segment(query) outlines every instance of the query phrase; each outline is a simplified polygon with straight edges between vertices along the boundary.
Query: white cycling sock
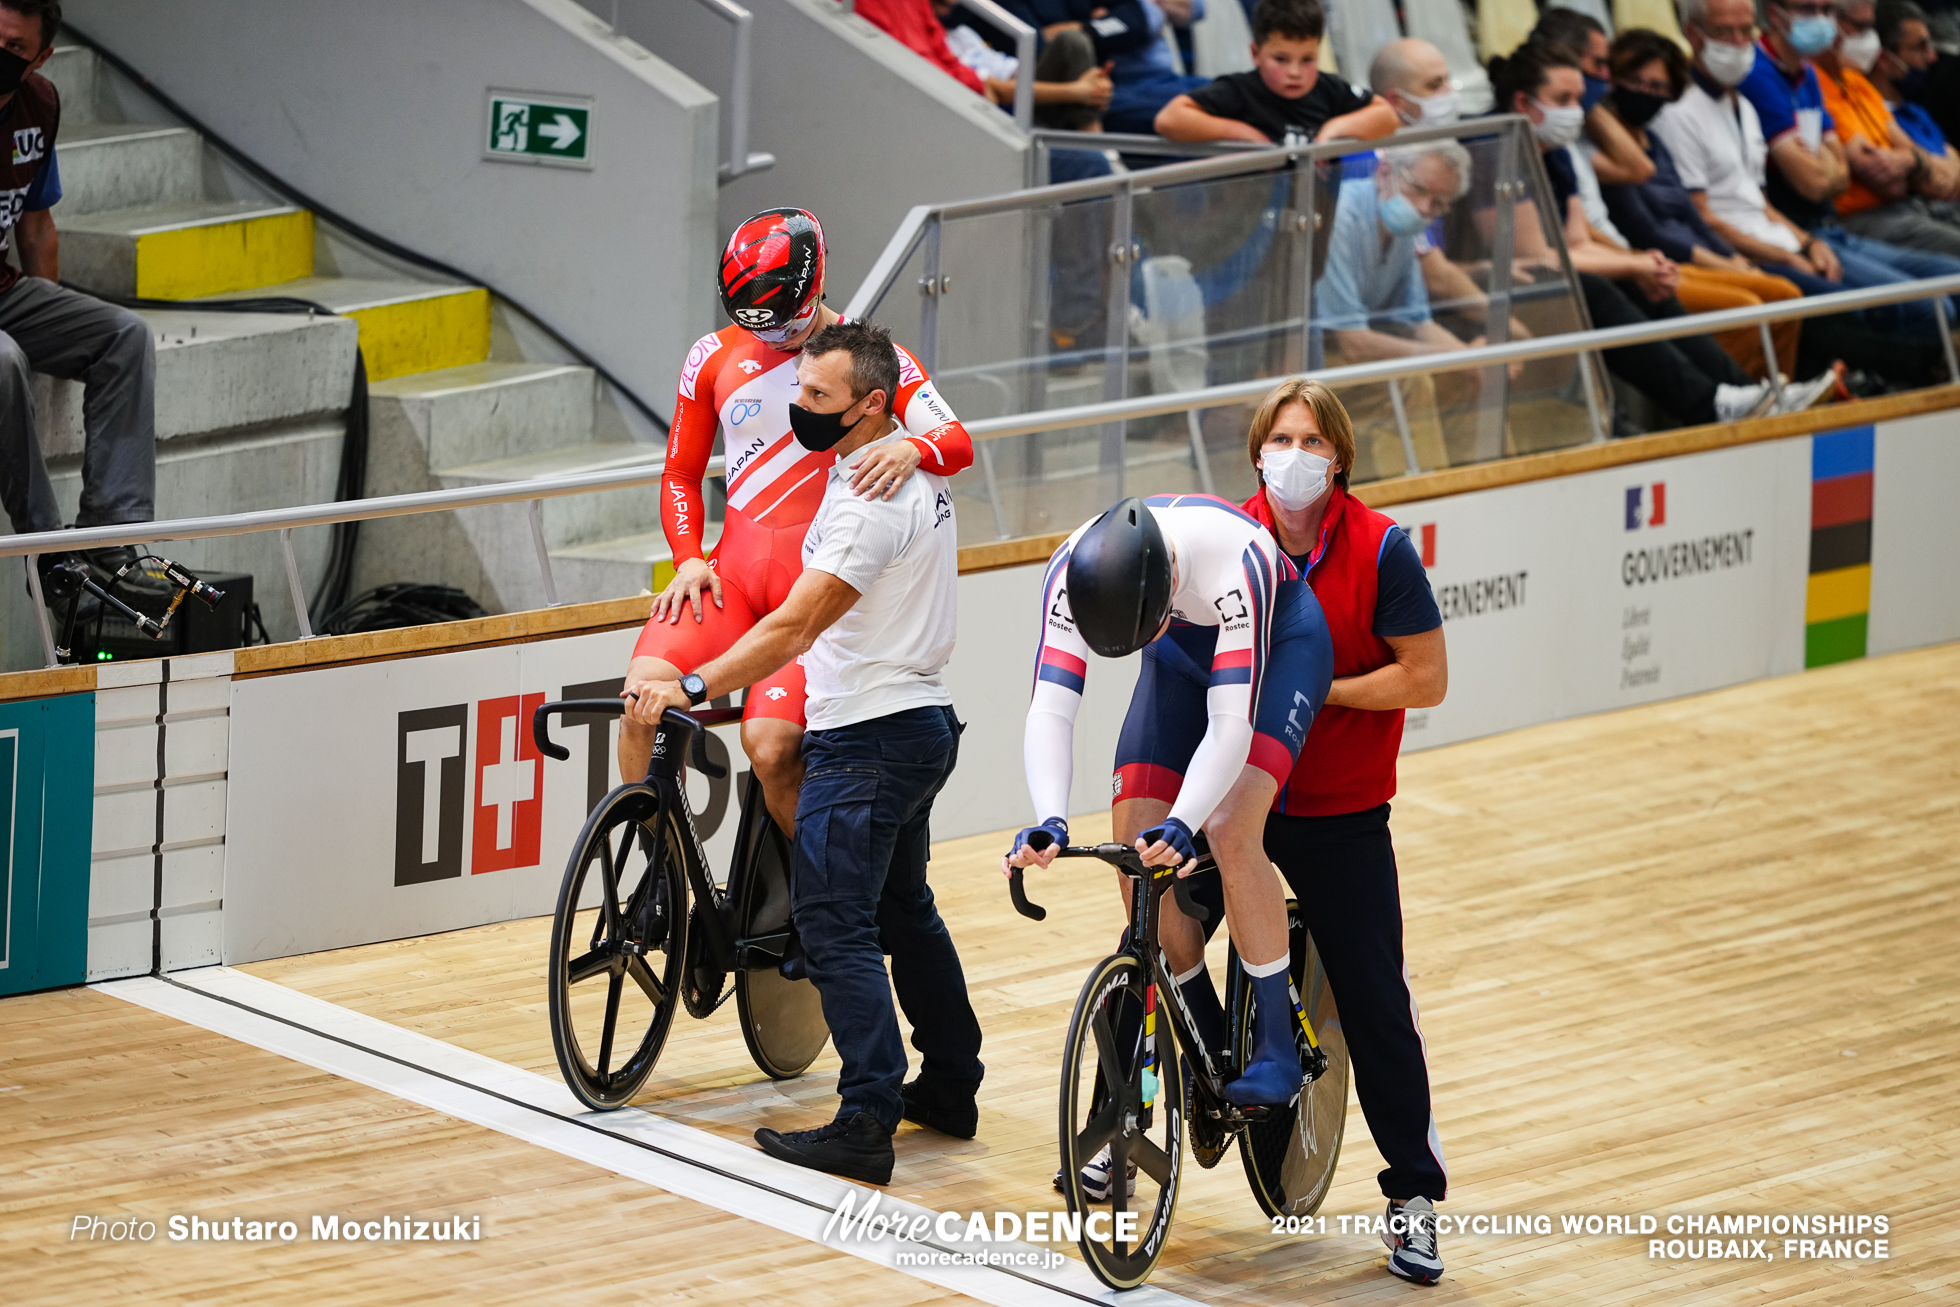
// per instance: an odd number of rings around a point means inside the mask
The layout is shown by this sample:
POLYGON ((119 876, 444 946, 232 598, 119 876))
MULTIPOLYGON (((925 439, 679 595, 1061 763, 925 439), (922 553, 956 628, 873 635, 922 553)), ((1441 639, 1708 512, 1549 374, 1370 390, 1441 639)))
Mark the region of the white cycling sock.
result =
POLYGON ((1242 958, 1241 962, 1242 968, 1246 975, 1253 978, 1263 978, 1280 973, 1288 967, 1290 960, 1289 956, 1284 953, 1277 958, 1265 963, 1254 964, 1242 958))

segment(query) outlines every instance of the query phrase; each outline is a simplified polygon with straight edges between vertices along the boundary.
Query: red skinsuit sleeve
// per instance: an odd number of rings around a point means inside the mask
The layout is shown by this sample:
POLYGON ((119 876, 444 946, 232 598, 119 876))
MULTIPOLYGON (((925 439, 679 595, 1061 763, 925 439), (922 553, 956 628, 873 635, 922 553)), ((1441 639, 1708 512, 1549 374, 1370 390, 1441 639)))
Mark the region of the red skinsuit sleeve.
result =
POLYGON ((894 409, 908 433, 908 440, 922 452, 921 469, 936 475, 950 477, 973 465, 974 453, 971 437, 908 350, 898 347, 900 366, 900 385, 894 409))
POLYGON ((719 425, 714 383, 727 350, 718 335, 710 334, 694 344, 682 369, 660 493, 661 521, 674 563, 704 557, 705 498, 702 483, 719 425))

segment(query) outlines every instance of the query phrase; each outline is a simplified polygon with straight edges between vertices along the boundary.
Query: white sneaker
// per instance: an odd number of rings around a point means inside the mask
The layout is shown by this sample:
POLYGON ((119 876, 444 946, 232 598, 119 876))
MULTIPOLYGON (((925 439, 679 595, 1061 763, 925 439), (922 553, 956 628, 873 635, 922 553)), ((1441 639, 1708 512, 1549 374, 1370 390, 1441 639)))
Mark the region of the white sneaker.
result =
POLYGON ((1767 381, 1746 386, 1717 384, 1714 404, 1717 420, 1725 424, 1767 414, 1775 403, 1774 392, 1767 381))
MULTIPOLYGON (((1112 1157, 1111 1150, 1106 1145, 1078 1173, 1085 1197, 1094 1202, 1104 1202, 1109 1200, 1111 1188, 1112 1157)), ((1127 1196, 1134 1197, 1136 1193, 1137 1164, 1131 1161, 1127 1169, 1127 1196)), ((1063 1175, 1059 1170, 1054 1177, 1054 1187, 1059 1192, 1063 1190, 1063 1175)))
POLYGON ((1773 411, 1780 414, 1805 411, 1832 396, 1838 390, 1842 368, 1840 364, 1807 381, 1799 383, 1785 383, 1782 401, 1774 407, 1773 411))
POLYGON ((1399 1277, 1423 1284, 1433 1284, 1441 1278, 1444 1268, 1439 1256, 1437 1238, 1437 1216, 1427 1197, 1417 1197, 1405 1203, 1389 1202, 1387 1209, 1387 1231, 1383 1235, 1384 1243, 1389 1247, 1388 1270, 1399 1277))

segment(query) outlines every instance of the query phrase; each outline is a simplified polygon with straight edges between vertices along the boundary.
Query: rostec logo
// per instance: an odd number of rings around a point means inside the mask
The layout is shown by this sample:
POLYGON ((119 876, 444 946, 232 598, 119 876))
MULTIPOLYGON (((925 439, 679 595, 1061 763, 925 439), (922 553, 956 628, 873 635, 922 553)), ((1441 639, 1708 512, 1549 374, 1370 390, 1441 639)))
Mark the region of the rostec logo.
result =
POLYGON ((1666 486, 1664 482, 1657 482, 1647 486, 1630 486, 1625 489, 1625 530, 1633 531, 1646 527, 1658 527, 1666 524, 1666 486))
POLYGON ((399 713, 398 717, 395 866, 394 884, 401 886, 461 876, 466 790, 464 747, 468 720, 468 704, 454 705, 399 713))
POLYGON ((533 711, 545 701, 544 693, 483 700, 478 705, 476 764, 477 776, 477 805, 473 820, 472 874, 532 866, 540 862, 543 791, 540 755, 528 729, 533 711))

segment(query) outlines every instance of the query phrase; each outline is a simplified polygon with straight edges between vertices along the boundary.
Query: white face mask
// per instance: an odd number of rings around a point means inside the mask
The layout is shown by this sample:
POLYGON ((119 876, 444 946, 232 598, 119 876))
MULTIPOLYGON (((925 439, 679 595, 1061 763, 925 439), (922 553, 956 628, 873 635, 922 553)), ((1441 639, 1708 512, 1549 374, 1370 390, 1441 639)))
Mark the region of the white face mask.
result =
POLYGON ((1747 77, 1754 65, 1757 49, 1752 45, 1733 45, 1707 40, 1703 46, 1700 57, 1701 66, 1711 79, 1723 86, 1734 87, 1747 77))
POLYGON ((1535 138, 1547 147, 1554 149, 1569 145, 1577 140, 1582 130, 1585 110, 1579 105, 1555 107, 1545 105, 1534 98, 1532 102, 1543 116, 1533 127, 1535 138))
POLYGON ((1459 94, 1453 88, 1428 97, 1405 96, 1406 101, 1415 107, 1416 117, 1405 119, 1409 126, 1436 126, 1453 124, 1459 119, 1459 94))
POLYGON ((1327 471, 1331 464, 1329 459, 1299 449, 1281 449, 1262 454, 1262 470, 1267 490, 1281 507, 1294 511, 1305 509, 1319 499, 1328 489, 1327 471))
POLYGON ((1875 29, 1870 29, 1851 37, 1842 37, 1839 44, 1839 53, 1844 62, 1862 73, 1868 73, 1875 63, 1881 50, 1881 41, 1875 29))

